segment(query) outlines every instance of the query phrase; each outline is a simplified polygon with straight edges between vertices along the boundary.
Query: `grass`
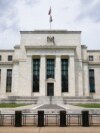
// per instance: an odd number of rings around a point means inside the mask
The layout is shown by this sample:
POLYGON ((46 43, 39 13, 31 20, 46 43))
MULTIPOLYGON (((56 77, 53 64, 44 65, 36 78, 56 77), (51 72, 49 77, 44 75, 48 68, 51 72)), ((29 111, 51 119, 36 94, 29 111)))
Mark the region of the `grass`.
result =
POLYGON ((100 104, 77 104, 79 105, 75 105, 78 106, 88 108, 100 108, 100 104))
POLYGON ((0 108, 14 108, 22 106, 26 106, 26 104, 21 104, 9 103, 10 104, 6 103, 2 103, 1 105, 0 103, 0 108))

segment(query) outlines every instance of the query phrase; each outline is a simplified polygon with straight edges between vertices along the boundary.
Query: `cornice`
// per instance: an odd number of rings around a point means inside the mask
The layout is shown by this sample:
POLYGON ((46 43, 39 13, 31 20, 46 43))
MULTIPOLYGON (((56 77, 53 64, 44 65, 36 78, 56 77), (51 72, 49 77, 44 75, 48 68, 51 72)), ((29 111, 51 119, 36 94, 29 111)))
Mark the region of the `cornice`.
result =
POLYGON ((0 65, 13 65, 13 62, 0 62, 0 65))
POLYGON ((100 52, 100 50, 87 50, 88 54, 90 52, 100 52))
POLYGON ((81 31, 75 31, 61 30, 35 30, 33 31, 20 31, 21 34, 81 34, 81 31))
POLYGON ((82 60, 83 63, 88 63, 88 60, 82 60))
POLYGON ((16 49, 20 49, 20 45, 15 45, 14 48, 16 49))
POLYGON ((10 49, 6 50, 8 49, 2 49, 4 50, 0 50, 0 52, 14 52, 14 50, 8 50, 10 49))
POLYGON ((100 62, 89 62, 89 65, 100 65, 100 62))
POLYGON ((49 45, 50 46, 45 45, 43 46, 25 46, 26 49, 74 49, 75 50, 77 46, 61 46, 49 45))

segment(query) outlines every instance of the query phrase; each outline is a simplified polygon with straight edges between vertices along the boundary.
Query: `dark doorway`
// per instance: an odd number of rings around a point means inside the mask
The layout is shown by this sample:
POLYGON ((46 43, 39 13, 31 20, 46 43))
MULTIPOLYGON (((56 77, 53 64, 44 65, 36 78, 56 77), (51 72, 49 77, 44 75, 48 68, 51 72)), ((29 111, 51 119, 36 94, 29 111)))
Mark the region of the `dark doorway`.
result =
POLYGON ((47 83, 47 96, 54 96, 54 83, 47 83))

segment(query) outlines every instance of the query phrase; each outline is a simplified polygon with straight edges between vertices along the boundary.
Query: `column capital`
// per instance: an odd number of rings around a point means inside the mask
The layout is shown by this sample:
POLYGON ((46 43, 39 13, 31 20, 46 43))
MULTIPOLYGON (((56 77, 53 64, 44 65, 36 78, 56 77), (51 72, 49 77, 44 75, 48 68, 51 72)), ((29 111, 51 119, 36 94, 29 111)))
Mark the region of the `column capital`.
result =
POLYGON ((40 57, 46 57, 46 55, 40 55, 40 57))
POLYGON ((61 57, 61 55, 56 55, 56 57, 61 57))
POLYGON ((75 55, 69 55, 68 57, 70 58, 71 57, 75 57, 75 55))

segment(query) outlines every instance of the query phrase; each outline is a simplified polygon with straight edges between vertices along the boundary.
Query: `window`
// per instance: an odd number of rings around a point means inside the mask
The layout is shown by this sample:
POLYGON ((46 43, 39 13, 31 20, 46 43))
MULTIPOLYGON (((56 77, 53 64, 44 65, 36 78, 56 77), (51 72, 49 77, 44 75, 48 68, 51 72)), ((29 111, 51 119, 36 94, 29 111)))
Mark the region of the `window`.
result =
POLYGON ((33 92, 39 92, 39 82, 40 68, 40 59, 33 59, 33 92))
POLYGON ((46 75, 47 79, 50 78, 54 78, 54 70, 55 72, 54 67, 55 69, 54 65, 55 67, 54 60, 55 59, 47 59, 46 66, 46 70, 47 74, 46 75))
POLYGON ((7 73, 6 86, 6 92, 11 92, 12 80, 12 71, 13 70, 9 69, 8 68, 7 73))
POLYGON ((9 55, 8 57, 8 61, 12 61, 12 55, 9 55))
POLYGON ((62 88, 62 92, 68 92, 68 59, 62 59, 61 62, 61 70, 62 74, 61 75, 61 79, 62 83, 61 84, 62 88))
POLYGON ((89 80, 90 92, 95 92, 95 82, 94 73, 94 69, 89 69, 89 80))
POLYGON ((93 56, 89 56, 89 61, 93 61, 93 56))
POLYGON ((2 60, 2 56, 0 54, 0 62, 2 60))

